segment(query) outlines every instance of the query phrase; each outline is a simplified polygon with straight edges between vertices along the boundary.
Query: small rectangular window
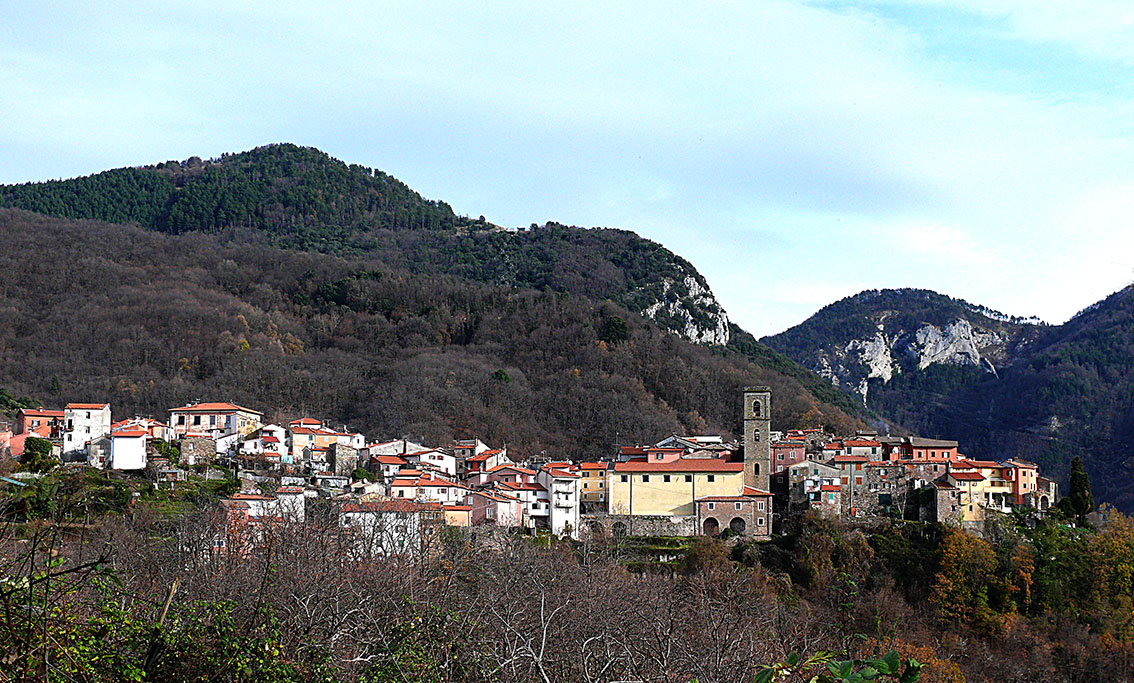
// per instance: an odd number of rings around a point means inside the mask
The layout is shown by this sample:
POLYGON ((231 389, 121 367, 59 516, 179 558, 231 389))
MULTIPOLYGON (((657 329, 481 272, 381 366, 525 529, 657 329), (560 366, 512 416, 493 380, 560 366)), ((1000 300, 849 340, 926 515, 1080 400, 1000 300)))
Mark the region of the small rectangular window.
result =
POLYGON ((715 475, 707 475, 707 482, 711 483, 715 482, 715 475))
POLYGON ((734 505, 734 509, 738 511, 742 509, 742 503, 737 501, 734 505))
POLYGON ((711 502, 710 501, 707 505, 707 509, 711 511, 715 509, 715 503, 711 502))
POLYGON ((763 517, 759 517, 757 521, 758 525, 758 526, 762 527, 765 526, 765 518, 763 517))
POLYGON ((620 481, 623 483, 627 483, 629 480, 629 476, 627 475, 620 475, 620 481))
POLYGON ((666 483, 670 483, 671 481, 671 475, 663 475, 663 482, 666 483))
POLYGON ((642 475, 642 482, 645 483, 649 482, 650 480, 649 475, 642 475))
POLYGON ((692 483, 693 481, 693 475, 686 475, 685 474, 684 479, 686 483, 692 483))
POLYGON ((757 508, 760 512, 765 510, 765 501, 761 500, 757 502, 757 508))

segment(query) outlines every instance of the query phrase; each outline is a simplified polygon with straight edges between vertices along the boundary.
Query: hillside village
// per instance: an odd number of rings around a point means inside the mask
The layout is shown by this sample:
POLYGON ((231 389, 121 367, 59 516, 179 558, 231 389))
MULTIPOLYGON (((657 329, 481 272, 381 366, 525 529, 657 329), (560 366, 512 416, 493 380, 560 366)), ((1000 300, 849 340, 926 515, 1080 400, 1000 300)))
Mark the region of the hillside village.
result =
MULTIPOLYGON (((427 550, 444 526, 486 528, 567 537, 576 540, 627 536, 712 536, 767 540, 777 533, 784 519, 807 510, 845 519, 895 518, 948 523, 979 532, 987 516, 1027 507, 1043 513, 1057 503, 1058 485, 1040 474, 1035 464, 1013 458, 1002 462, 967 459, 955 441, 860 432, 838 436, 819 429, 773 431, 770 389, 750 386, 742 395, 744 435, 740 443, 714 435, 669 435, 650 445, 622 446, 604 461, 548 460, 515 453, 472 439, 431 446, 404 439, 370 441, 362 433, 306 416, 281 425, 265 423, 261 411, 226 402, 198 402, 170 409, 166 422, 145 416, 113 420, 109 403, 71 403, 60 409, 20 409, 14 425, 0 428, 0 456, 9 461, 23 456, 29 439, 45 439, 63 466, 118 471, 174 490, 193 477, 238 479, 240 490, 219 502, 228 522, 228 536, 217 540, 215 548, 244 551, 255 541, 258 526, 283 522, 302 523, 315 503, 333 511, 341 528, 357 530, 362 551, 382 555, 413 555, 427 550)), ((5 480, 14 486, 35 475, 18 471, 5 480)))

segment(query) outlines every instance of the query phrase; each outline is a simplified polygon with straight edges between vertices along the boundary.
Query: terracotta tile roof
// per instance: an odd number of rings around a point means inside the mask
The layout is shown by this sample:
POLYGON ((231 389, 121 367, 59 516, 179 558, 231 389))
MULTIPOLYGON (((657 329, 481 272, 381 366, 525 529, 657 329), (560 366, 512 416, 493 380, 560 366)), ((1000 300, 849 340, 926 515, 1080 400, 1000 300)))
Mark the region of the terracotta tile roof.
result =
POLYGON ((522 474, 531 475, 535 476, 536 472, 533 470, 508 464, 503 464, 489 469, 488 472, 493 473, 505 470, 512 470, 522 474))
POLYGON ((743 486, 743 494, 746 496, 770 496, 774 495, 771 492, 762 490, 757 488, 748 486, 743 486))
POLYGON ((739 502, 752 503, 753 501, 751 497, 740 495, 719 495, 717 496, 710 496, 697 498, 695 502, 739 502))
POLYGON ((689 472, 731 473, 744 472, 744 462, 729 462, 722 459, 702 458, 689 458, 665 462, 628 461, 614 464, 614 470, 618 472, 634 472, 653 473, 678 472, 682 473, 689 472))
POLYGON ((949 476, 959 481, 981 481, 986 480, 984 476, 978 472, 974 472, 962 470, 961 471, 955 470, 949 473, 949 476))
POLYGON ((471 511, 471 506, 465 505, 444 505, 443 509, 447 511, 471 511))
POLYGON ((828 492, 836 492, 841 491, 841 485, 821 485, 821 491, 828 492))
POLYGON ((65 415, 63 410, 55 410, 41 408, 37 409, 21 409, 17 414, 31 417, 63 418, 65 415))
POLYGON ((874 440, 867 440, 857 439, 855 440, 850 440, 844 441, 844 446, 849 447, 880 447, 881 443, 874 440))
POLYGON ((579 465, 580 468, 584 470, 603 470, 607 469, 607 463, 601 462, 581 462, 579 465))
POLYGON ((868 462, 868 458, 860 455, 838 455, 833 458, 833 462, 844 463, 864 463, 868 462))
POLYGON ((382 455, 378 456, 373 456, 372 460, 381 464, 392 465, 405 465, 406 461, 402 458, 398 456, 393 456, 382 455))
POLYGON ((556 468, 545 467, 545 470, 552 476, 556 478, 566 478, 577 479, 580 475, 560 469, 556 468))
POLYGON ((468 487, 463 484, 456 482, 438 479, 430 479, 422 478, 417 481, 417 486, 422 487, 449 488, 467 489, 468 487))
POLYGON ((263 443, 278 443, 280 442, 278 438, 274 436, 265 436, 261 439, 263 443))
POLYGON ((224 402, 205 402, 201 403, 188 404, 179 408, 172 409, 168 412, 230 412, 241 411, 259 415, 264 414, 259 411, 245 408, 235 404, 224 402))
POLYGON ((106 403, 70 403, 65 406, 65 409, 84 410, 102 410, 110 405, 106 403))
POLYGON ((265 501, 274 500, 274 498, 259 494, 239 493, 235 493, 230 498, 234 500, 256 500, 265 501))
POLYGON ((144 429, 121 429, 110 434, 113 437, 134 438, 148 436, 148 431, 144 429))
POLYGON ((499 487, 511 490, 546 491, 545 487, 539 484, 533 483, 499 482, 495 482, 499 487))

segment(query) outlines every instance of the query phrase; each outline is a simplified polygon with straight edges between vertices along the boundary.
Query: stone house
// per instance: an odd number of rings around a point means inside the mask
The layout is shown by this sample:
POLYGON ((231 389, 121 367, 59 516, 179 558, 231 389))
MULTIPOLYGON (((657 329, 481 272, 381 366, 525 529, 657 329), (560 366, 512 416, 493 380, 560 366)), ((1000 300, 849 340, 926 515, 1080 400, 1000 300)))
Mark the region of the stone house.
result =
POLYGON ((698 535, 717 536, 727 531, 733 535, 760 540, 770 540, 772 525, 772 493, 746 487, 744 495, 732 496, 708 496, 696 499, 697 511, 696 527, 698 535))
POLYGON ((328 448, 327 457, 327 461, 333 473, 338 476, 350 477, 358 466, 359 457, 357 449, 341 443, 334 443, 328 448))

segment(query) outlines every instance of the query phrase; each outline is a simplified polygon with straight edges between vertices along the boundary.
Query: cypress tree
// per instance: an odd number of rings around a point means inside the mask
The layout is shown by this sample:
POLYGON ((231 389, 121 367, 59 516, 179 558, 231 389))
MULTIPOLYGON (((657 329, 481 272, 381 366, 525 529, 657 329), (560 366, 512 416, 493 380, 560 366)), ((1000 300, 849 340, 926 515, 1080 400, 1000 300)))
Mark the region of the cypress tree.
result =
POLYGON ((1068 497, 1071 511, 1081 519, 1094 510, 1095 506, 1088 475, 1079 456, 1076 456, 1072 461, 1071 465, 1068 497))

